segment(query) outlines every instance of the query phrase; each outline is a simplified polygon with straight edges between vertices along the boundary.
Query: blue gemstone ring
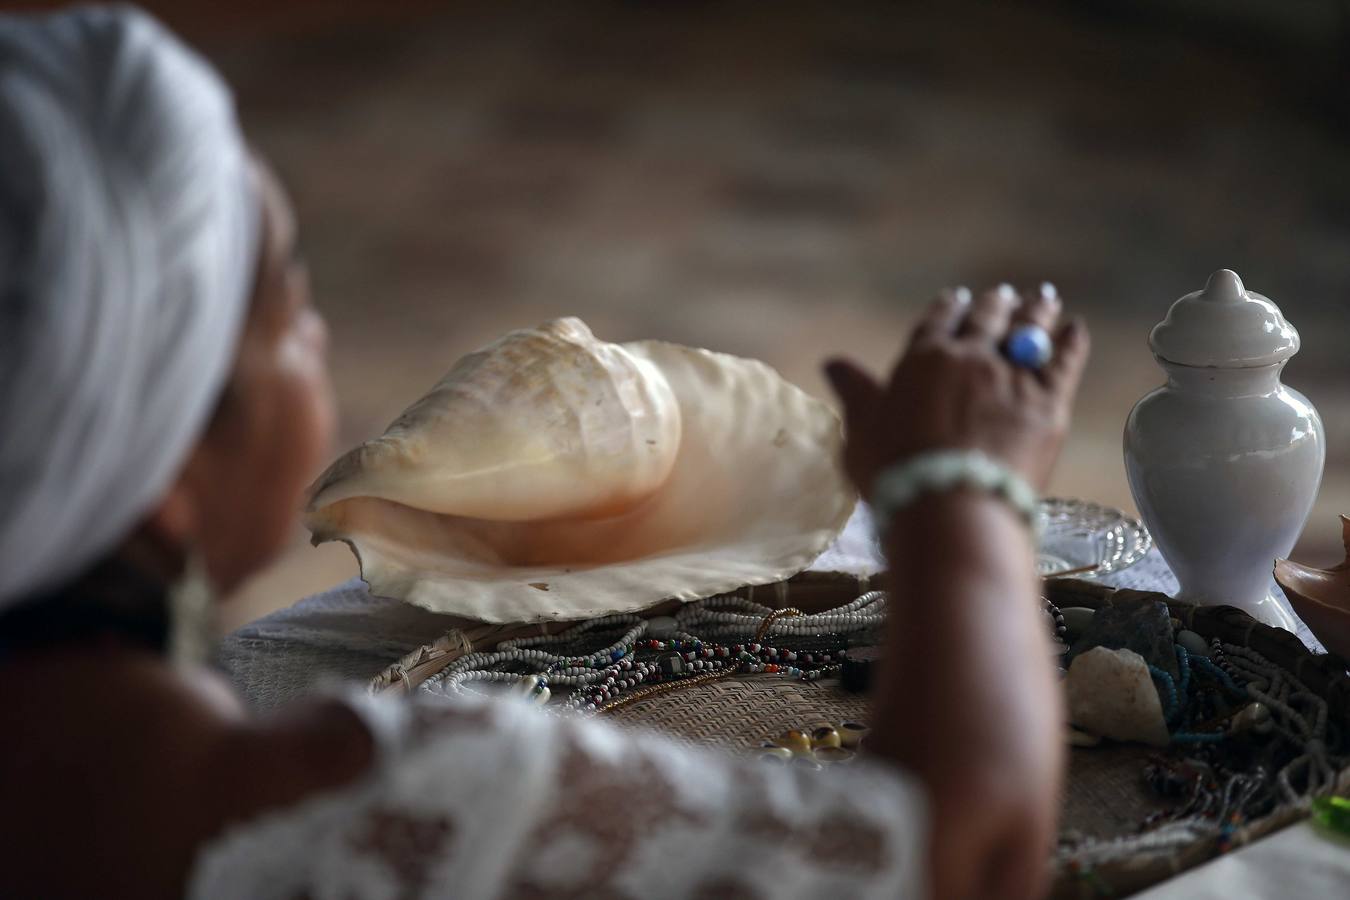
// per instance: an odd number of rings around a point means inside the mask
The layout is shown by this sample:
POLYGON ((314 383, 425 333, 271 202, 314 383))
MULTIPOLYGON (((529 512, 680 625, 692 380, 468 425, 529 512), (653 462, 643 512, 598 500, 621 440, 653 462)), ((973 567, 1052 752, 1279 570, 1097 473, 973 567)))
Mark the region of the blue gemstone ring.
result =
POLYGON ((1053 345, 1048 332, 1042 327, 1032 324, 1022 324, 1011 330, 1003 346, 1004 354, 1012 364, 1037 372, 1048 364, 1053 354, 1053 345))

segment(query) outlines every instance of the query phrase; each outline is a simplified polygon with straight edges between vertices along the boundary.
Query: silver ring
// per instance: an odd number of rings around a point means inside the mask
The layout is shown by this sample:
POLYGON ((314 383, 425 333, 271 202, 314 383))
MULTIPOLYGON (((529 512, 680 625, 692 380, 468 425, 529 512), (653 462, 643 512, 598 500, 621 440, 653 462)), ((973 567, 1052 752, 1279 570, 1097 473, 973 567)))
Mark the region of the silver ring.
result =
POLYGON ((1003 353, 1012 364, 1033 371, 1037 371, 1045 367, 1053 357, 1053 344, 1049 334, 1043 327, 1033 324, 1024 324, 1015 327, 1009 333, 1003 345, 1003 353))

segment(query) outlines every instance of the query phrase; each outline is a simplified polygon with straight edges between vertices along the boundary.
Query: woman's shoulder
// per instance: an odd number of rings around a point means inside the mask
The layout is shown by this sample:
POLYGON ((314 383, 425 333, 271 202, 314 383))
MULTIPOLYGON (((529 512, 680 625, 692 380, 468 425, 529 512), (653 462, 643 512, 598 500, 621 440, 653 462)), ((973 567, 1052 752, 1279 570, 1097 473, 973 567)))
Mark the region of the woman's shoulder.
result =
POLYGON ((6 798, 6 815, 0 818, 0 838, 11 861, 0 874, 0 896, 179 896, 198 847, 232 823, 293 803, 309 794, 353 781, 370 765, 371 734, 344 703, 321 703, 261 723, 250 719, 225 684, 209 673, 179 674, 149 654, 114 651, 60 650, 7 659, 0 682, 0 731, 11 737, 0 751, 0 795, 6 798))
POLYGON ((413 703, 355 694, 324 699, 253 721, 213 686, 176 677, 166 667, 101 667, 76 659, 6 673, 0 681, 0 727, 27 736, 3 749, 0 786, 11 801, 0 838, 19 860, 0 874, 0 895, 171 897, 186 893, 197 900, 249 897, 439 895, 512 897, 591 896, 602 889, 620 893, 649 882, 658 858, 671 862, 694 884, 715 893, 788 874, 792 897, 843 887, 857 896, 894 896, 917 884, 925 822, 923 798, 899 772, 876 763, 837 773, 806 773, 742 762, 596 723, 560 720, 519 703, 439 698, 413 703), (46 679, 51 691, 23 690, 46 679))
MULTIPOLYGON (((327 896, 328 888, 343 896, 423 896, 433 870, 452 872, 456 896, 481 896, 469 887, 481 865, 501 858, 499 827, 519 828, 519 814, 528 814, 531 791, 542 796, 546 786, 530 774, 529 759, 549 751, 544 743, 558 723, 515 704, 465 698, 452 701, 408 702, 403 697, 375 697, 355 689, 277 716, 269 726, 266 745, 290 760, 319 757, 324 747, 352 722, 366 735, 368 759, 364 777, 316 788, 313 778, 287 802, 266 809, 255 803, 253 814, 238 820, 201 848, 190 876, 187 895, 197 900, 251 897, 327 896), (493 815, 494 805, 506 809, 505 815, 493 815)), ((265 795, 275 800, 281 792, 270 788, 265 795)))

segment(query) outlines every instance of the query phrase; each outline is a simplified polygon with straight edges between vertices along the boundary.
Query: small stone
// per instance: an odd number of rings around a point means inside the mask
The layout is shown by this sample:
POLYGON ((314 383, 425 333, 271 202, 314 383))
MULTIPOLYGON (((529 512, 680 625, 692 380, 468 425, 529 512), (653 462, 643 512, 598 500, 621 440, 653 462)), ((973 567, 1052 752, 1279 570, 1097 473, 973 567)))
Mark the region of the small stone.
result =
POLYGON ((1087 733, 1120 741, 1133 741, 1160 747, 1168 745, 1170 740, 1159 697, 1144 659, 1132 650, 1095 647, 1078 655, 1071 664, 1065 681, 1070 723, 1087 733))
POLYGON ((1063 640, 1072 645, 1086 631, 1092 620, 1096 611, 1090 608, 1082 607, 1067 607, 1060 610, 1067 631, 1062 635, 1063 640))
POLYGON ((840 748, 842 744, 841 736, 837 728, 831 725, 823 725, 813 729, 811 733, 811 745, 814 751, 824 748, 840 748))
POLYGON ((663 676, 669 677, 678 675, 683 673, 686 667, 685 661, 679 652, 670 651, 659 655, 656 661, 659 669, 663 676))
POLYGON ((1170 612, 1166 603, 1146 595, 1132 600, 1122 599, 1097 611, 1087 629, 1071 646, 1067 659, 1070 665, 1083 653, 1097 647, 1112 649, 1128 649, 1140 656, 1146 664, 1155 666, 1165 671, 1176 681, 1179 677, 1170 612))
POLYGON ((811 751, 811 741, 809 736, 803 731, 796 729, 791 729, 780 735, 776 742, 777 746, 784 748, 798 755, 808 755, 811 751))
POLYGON ((1209 657, 1211 652, 1209 645, 1203 637, 1192 631, 1183 629, 1177 632, 1175 637, 1176 643, 1180 644, 1191 656, 1209 657))
POLYGON ((668 616, 656 616, 647 621, 647 637, 658 640, 666 640, 674 637, 678 626, 675 618, 668 616))

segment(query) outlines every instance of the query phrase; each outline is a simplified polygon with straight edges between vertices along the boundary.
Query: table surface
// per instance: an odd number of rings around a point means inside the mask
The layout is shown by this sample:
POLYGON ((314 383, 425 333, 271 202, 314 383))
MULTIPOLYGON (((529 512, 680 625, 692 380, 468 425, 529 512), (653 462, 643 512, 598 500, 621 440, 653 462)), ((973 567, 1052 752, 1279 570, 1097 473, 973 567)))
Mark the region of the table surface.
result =
POLYGON ((1141 900, 1294 900, 1350 896, 1350 841, 1327 833, 1307 820, 1279 831, 1229 854, 1221 856, 1133 896, 1141 900))
MULTIPOLYGON (((388 665, 453 628, 456 620, 398 601, 372 597, 358 578, 253 622, 224 637, 218 659, 238 689, 259 709, 273 708, 312 692, 324 683, 367 682, 388 665)), ((1197 898, 1337 896, 1350 882, 1350 850, 1328 840, 1304 822, 1177 877, 1140 895, 1155 900, 1197 898)), ((883 568, 864 508, 859 508, 836 544, 812 566, 812 570, 872 574, 883 568)), ((1097 579, 1112 586, 1175 593, 1178 584, 1157 549, 1131 568, 1097 579)), ((1320 647, 1301 621, 1298 634, 1310 647, 1320 647)))

